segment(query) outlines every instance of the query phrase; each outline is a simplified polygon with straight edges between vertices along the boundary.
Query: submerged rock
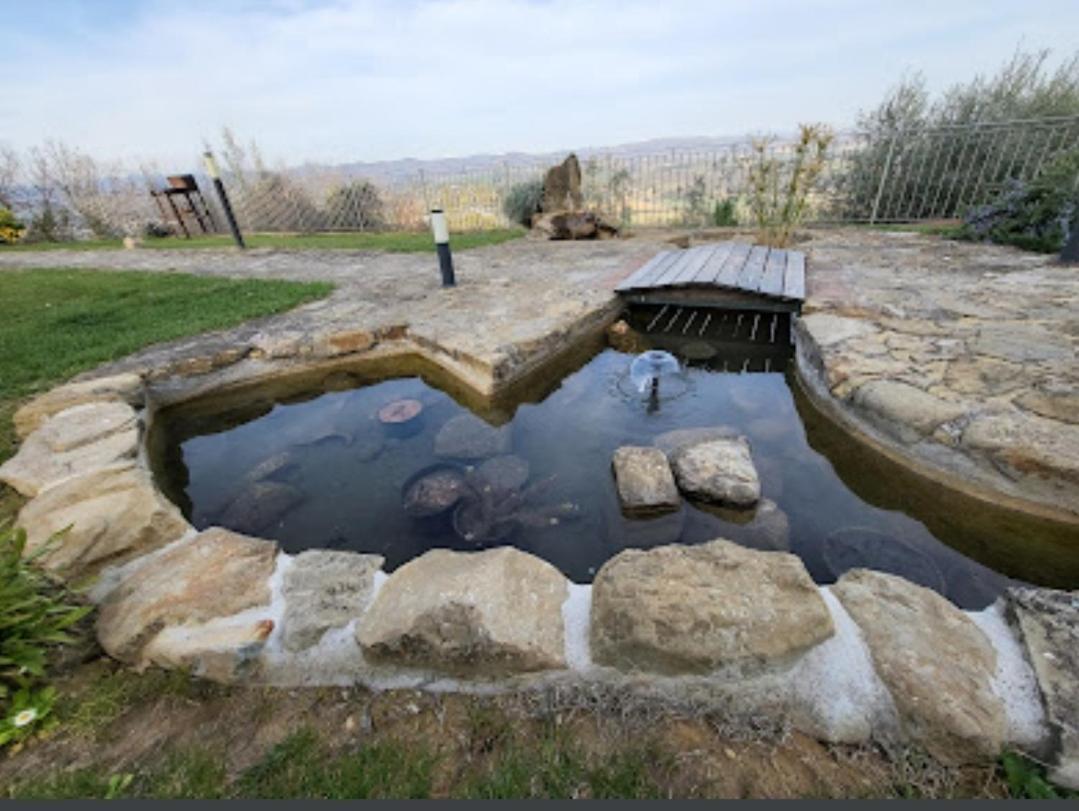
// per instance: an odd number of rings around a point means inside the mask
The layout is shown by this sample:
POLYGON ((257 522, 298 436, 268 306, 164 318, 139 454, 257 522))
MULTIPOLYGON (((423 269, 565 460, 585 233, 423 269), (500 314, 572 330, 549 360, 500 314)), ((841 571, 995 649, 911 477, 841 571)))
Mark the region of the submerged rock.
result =
POLYGON ((716 507, 709 505, 695 505, 694 509, 687 510, 686 529, 683 540, 688 543, 696 543, 721 536, 742 546, 765 551, 789 551, 790 525, 787 515, 774 501, 764 498, 758 504, 755 510, 716 507))
POLYGON ((507 490, 517 490, 521 488, 527 483, 530 473, 530 464, 520 456, 512 455, 495 456, 481 463, 476 470, 476 475, 482 480, 500 489, 507 490))
POLYGON ((382 556, 316 549, 298 554, 285 572, 283 590, 286 607, 283 620, 282 643, 287 650, 294 652, 309 648, 319 642, 327 630, 344 626, 360 616, 369 603, 374 593, 374 576, 385 560, 382 556))
POLYGON ((353 443, 353 451, 357 459, 362 462, 369 462, 378 458, 384 450, 386 444, 385 439, 381 436, 375 436, 367 434, 359 434, 354 437, 353 443))
POLYGON ((565 667, 565 649, 562 610, 568 591, 565 578, 551 564, 508 546, 472 554, 435 549, 397 569, 382 586, 374 601, 358 623, 356 637, 367 660, 380 663, 430 669, 458 675, 490 677, 565 667))
POLYGON ((245 478, 253 482, 257 482, 270 479, 279 480, 288 478, 297 471, 298 465, 292 453, 288 451, 282 451, 264 459, 249 471, 245 478))
POLYGON ((614 451, 612 462, 620 503, 627 512, 675 510, 681 501, 666 455, 659 448, 623 446, 614 451))
POLYGON ((1033 667, 1057 744, 1056 758, 1048 775, 1052 781, 1079 791, 1079 593, 1040 588, 1012 588, 1007 595, 1008 607, 1033 667))
POLYGON ((753 463, 748 442, 743 436, 731 439, 716 439, 695 444, 687 444, 677 447, 670 455, 670 461, 679 489, 688 496, 711 502, 741 507, 749 507, 757 503, 761 494, 761 487, 757 472, 753 463))
POLYGON ((433 465, 421 471, 405 485, 402 501, 403 508, 406 514, 414 518, 423 518, 433 516, 446 511, 455 506, 469 491, 463 471, 449 464, 433 465))
POLYGON ((696 546, 664 546, 649 551, 627 550, 605 563, 593 583, 591 636, 593 657, 597 662, 629 671, 638 670, 668 674, 705 673, 729 667, 748 673, 772 666, 788 666, 802 653, 833 635, 834 629, 830 613, 801 561, 790 553, 750 551, 723 539, 696 546))
POLYGON ((441 458, 476 460, 507 453, 510 449, 511 439, 510 428, 506 426, 494 428, 475 415, 467 413, 451 418, 442 426, 435 438, 434 449, 435 455, 441 458))
POLYGON ((945 592, 945 577, 933 559, 912 544, 904 540, 867 527, 847 527, 830 533, 824 540, 823 556, 833 575, 839 577, 849 570, 859 568, 870 569, 900 576, 912 582, 940 593, 945 592))
POLYGON ((255 482, 243 490, 225 509, 220 518, 220 524, 236 531, 255 534, 276 524, 305 498, 304 493, 296 487, 280 482, 266 480, 255 482))
POLYGON ((898 576, 860 569, 847 572, 831 589, 860 628, 877 671, 893 697, 905 734, 947 764, 993 760, 1000 754, 1004 739, 1006 720, 1003 704, 992 688, 997 662, 996 652, 986 636, 968 616, 938 594, 898 576))
POLYGON ((720 439, 729 439, 737 437, 738 433, 734 428, 726 426, 713 426, 709 427, 701 427, 677 429, 658 434, 653 440, 653 445, 669 455, 682 446, 694 444, 720 439))

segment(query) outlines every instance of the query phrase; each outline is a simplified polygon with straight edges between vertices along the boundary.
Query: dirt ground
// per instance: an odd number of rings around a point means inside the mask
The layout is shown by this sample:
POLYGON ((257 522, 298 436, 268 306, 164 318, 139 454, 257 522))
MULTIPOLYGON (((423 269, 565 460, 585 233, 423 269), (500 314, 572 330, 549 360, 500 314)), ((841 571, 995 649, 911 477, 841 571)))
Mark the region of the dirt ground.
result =
POLYGON ((87 642, 55 682, 60 692, 55 728, 8 753, 0 763, 0 786, 7 796, 80 796, 126 785, 120 796, 325 796, 334 790, 320 764, 351 757, 352 768, 378 769, 371 792, 376 796, 605 796, 746 798, 855 797, 1006 797, 1008 793, 995 767, 949 769, 914 751, 887 752, 875 747, 830 746, 782 729, 758 729, 690 708, 641 704, 614 693, 533 693, 483 697, 401 690, 376 693, 362 688, 287 689, 223 686, 164 671, 132 672, 101 656, 87 642), (399 760, 355 760, 365 752, 400 752, 399 760))

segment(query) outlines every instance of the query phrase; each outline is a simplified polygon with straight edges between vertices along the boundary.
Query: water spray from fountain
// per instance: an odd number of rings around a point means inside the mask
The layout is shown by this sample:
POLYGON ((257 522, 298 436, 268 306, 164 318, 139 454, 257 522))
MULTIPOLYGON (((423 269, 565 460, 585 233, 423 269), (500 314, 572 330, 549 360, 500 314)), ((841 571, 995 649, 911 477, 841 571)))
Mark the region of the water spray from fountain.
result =
POLYGON ((649 350, 637 356, 630 365, 630 379, 640 394, 648 393, 648 413, 658 411, 660 403, 660 389, 663 381, 681 377, 681 368, 678 361, 671 353, 660 350, 649 350))

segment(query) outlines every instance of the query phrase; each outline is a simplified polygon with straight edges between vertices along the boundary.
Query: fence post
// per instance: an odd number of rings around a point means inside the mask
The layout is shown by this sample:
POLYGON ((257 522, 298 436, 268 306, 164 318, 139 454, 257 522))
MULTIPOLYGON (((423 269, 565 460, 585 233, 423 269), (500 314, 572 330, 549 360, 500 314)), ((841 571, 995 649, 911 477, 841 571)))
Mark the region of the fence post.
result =
POLYGON ((874 202, 869 221, 870 225, 875 224, 877 217, 885 185, 889 174, 895 148, 899 134, 897 131, 891 139, 885 161, 874 202))

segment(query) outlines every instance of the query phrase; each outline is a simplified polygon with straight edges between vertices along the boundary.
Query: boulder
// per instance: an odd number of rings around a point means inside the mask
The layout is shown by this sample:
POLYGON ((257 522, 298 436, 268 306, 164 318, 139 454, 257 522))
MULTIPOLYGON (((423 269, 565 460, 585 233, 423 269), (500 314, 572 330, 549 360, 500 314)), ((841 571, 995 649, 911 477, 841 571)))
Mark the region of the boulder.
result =
POLYGON ((356 637, 367 660, 385 664, 425 668, 457 675, 492 677, 566 667, 562 607, 568 595, 567 581, 556 568, 539 559, 508 546, 474 553, 433 550, 397 569, 381 587, 374 601, 357 625, 356 637))
POLYGON ((639 670, 674 675, 691 673, 702 674, 721 669, 744 673, 791 665, 799 656, 835 633, 831 615, 799 558, 789 553, 748 550, 723 539, 696 546, 671 545, 647 551, 626 550, 605 563, 593 582, 591 640, 594 661, 628 671, 639 670))
POLYGON ((596 213, 581 211, 556 211, 551 213, 545 212, 533 216, 531 222, 533 232, 552 240, 573 240, 610 238, 618 234, 618 228, 604 220, 596 213))
POLYGON ((943 400, 907 383, 891 380, 873 380, 859 386, 852 395, 852 403, 871 423, 884 432, 905 443, 912 443, 932 433, 938 426, 956 419, 968 411, 964 405, 943 400))
POLYGON ((897 576, 858 568, 845 574, 831 589, 860 628, 877 671, 893 697, 904 733, 944 763, 959 763, 992 760, 1000 754, 1007 722, 1003 705, 991 686, 997 663, 995 650, 986 636, 969 617, 937 593, 897 576))
POLYGON ((131 464, 112 466, 74 477, 46 490, 23 507, 18 518, 18 525, 26 529, 29 549, 34 552, 46 544, 53 535, 69 528, 42 559, 43 566, 55 574, 70 578, 93 573, 106 564, 119 563, 165 545, 179 538, 190 529, 177 508, 160 495, 147 472, 131 464))
POLYGON ((231 683, 252 679, 258 672, 261 653, 274 629, 274 622, 268 618, 253 620, 248 618, 239 617, 211 620, 205 624, 193 626, 179 625, 165 627, 147 643, 142 652, 140 664, 151 664, 170 669, 183 669, 201 678, 223 683, 231 683))
POLYGON ((272 480, 253 481, 227 506, 221 515, 219 521, 222 525, 239 532, 256 533, 267 530, 275 525, 291 510, 304 500, 304 492, 289 484, 272 480))
POLYGON ((465 413, 452 418, 443 425, 435 437, 434 448, 435 455, 441 458, 476 460, 507 453, 511 443, 511 434, 508 426, 494 427, 473 414, 465 413))
POLYGON ((581 169, 576 155, 572 153, 561 164, 551 167, 546 173, 543 185, 543 194, 541 202, 541 211, 547 212, 566 211, 575 211, 582 208, 583 198, 581 191, 581 169))
POLYGON ((670 454, 670 463, 680 490, 688 496, 710 502, 738 507, 751 507, 759 501, 761 493, 760 481, 752 459, 748 440, 742 436, 728 439, 715 439, 694 444, 685 444, 678 447, 670 454))
POLYGON ((24 495, 32 497, 49 487, 75 475, 92 471, 135 456, 138 448, 139 431, 136 413, 129 405, 121 402, 103 402, 78 405, 46 418, 38 428, 24 440, 16 455, 0 466, 0 479, 24 495))
POLYGON ((16 411, 13 418, 16 434, 21 440, 38 429, 44 421, 55 414, 78 405, 95 402, 114 401, 141 407, 144 397, 143 385, 140 377, 132 372, 112 376, 70 383, 55 388, 31 400, 16 411))
POLYGON ((680 505, 680 496, 666 456, 659 448, 625 446, 617 449, 613 456, 613 468, 620 502, 623 509, 629 512, 640 512, 674 510, 680 505))
POLYGON ((521 457, 512 454, 493 457, 480 464, 476 470, 476 475, 480 480, 489 484, 500 490, 520 490, 527 482, 530 475, 530 464, 521 457))
POLYGON ((374 578, 384 562, 384 557, 343 551, 321 550, 310 550, 297 555, 285 572, 283 590, 286 606, 283 620, 282 639, 285 649, 295 652, 316 645, 328 629, 344 626, 361 615, 368 605, 374 592, 374 578))
POLYGON ((245 656, 242 650, 259 637, 265 639, 269 618, 250 615, 224 623, 218 621, 251 609, 269 608, 271 597, 269 581, 275 566, 277 550, 276 544, 218 528, 207 529, 189 541, 180 542, 134 566, 100 604, 96 628, 98 640, 109 656, 138 665, 150 663, 146 653, 153 653, 155 661, 182 661, 191 659, 193 652, 200 649, 220 651, 225 640, 242 643, 235 651, 237 656, 245 656))
POLYGON ((1079 593, 1039 588, 1014 588, 1008 591, 1007 602, 1009 615, 1019 634, 1035 673, 1058 748, 1049 776, 1054 782, 1079 791, 1079 593))

